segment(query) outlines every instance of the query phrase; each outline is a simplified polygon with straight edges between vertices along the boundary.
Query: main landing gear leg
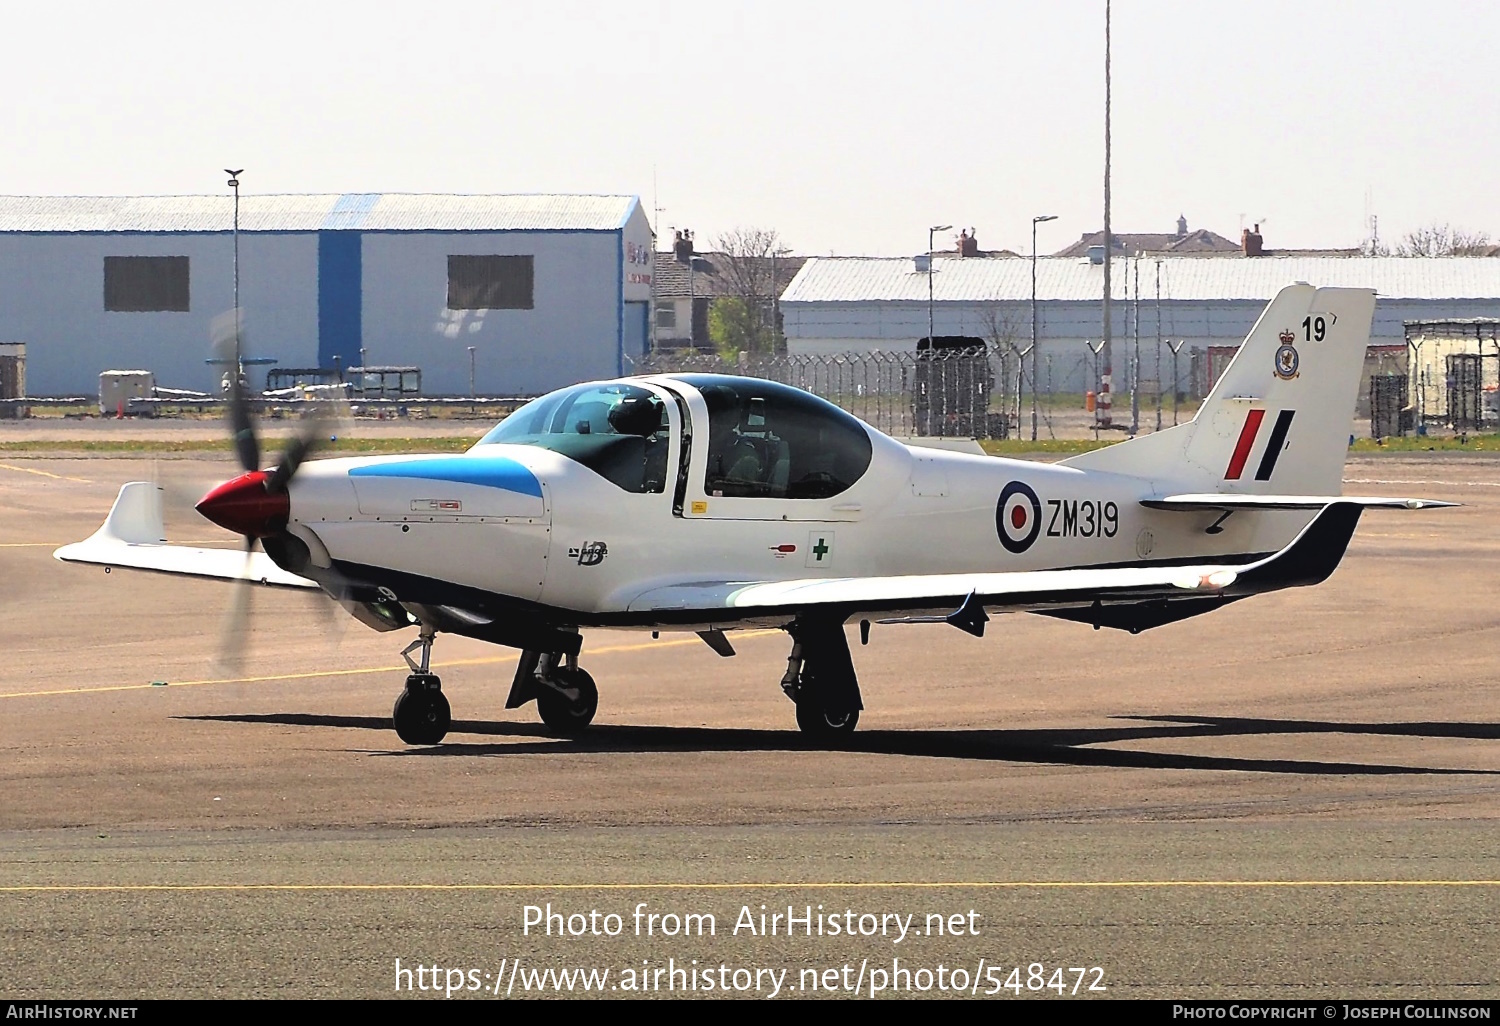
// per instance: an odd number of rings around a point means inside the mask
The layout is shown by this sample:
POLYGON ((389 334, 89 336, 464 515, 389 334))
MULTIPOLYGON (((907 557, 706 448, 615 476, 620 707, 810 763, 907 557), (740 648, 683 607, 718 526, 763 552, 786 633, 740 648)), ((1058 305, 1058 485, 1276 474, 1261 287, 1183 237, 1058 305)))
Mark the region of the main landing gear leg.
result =
POLYGON ((782 688, 796 705, 796 717, 799 728, 812 737, 831 739, 847 736, 855 729, 863 704, 842 623, 835 620, 798 620, 787 628, 794 642, 782 688))
POLYGON ((577 665, 577 651, 567 654, 526 650, 522 652, 506 707, 516 709, 535 697, 540 718, 553 733, 565 736, 576 736, 589 726, 597 710, 598 692, 592 677, 577 665))
POLYGON ((439 677, 429 672, 431 651, 435 634, 431 627, 423 625, 418 639, 400 653, 413 671, 407 678, 405 688, 396 701, 393 711, 394 727, 402 742, 415 745, 432 745, 441 742, 448 730, 451 722, 449 703, 440 689, 441 683, 439 677), (411 651, 420 648, 420 661, 413 661, 411 651))

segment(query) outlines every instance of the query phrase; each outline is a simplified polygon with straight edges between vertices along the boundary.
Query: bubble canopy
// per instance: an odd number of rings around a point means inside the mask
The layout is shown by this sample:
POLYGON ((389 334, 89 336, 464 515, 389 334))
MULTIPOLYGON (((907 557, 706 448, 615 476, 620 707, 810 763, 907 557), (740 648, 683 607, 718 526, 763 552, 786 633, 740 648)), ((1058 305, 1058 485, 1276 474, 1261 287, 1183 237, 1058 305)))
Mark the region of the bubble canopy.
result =
POLYGON ((664 491, 670 432, 666 412, 660 399, 648 389, 620 381, 571 386, 548 394, 523 405, 483 437, 476 446, 495 444, 533 445, 554 451, 584 465, 627 492, 648 493, 664 491))
MULTIPOLYGON (((809 393, 768 380, 733 376, 686 374, 671 378, 698 391, 707 407, 708 423, 702 487, 709 496, 780 499, 825 499, 844 492, 865 474, 872 460, 872 446, 867 429, 846 411, 809 393)), ((483 437, 477 445, 504 444, 534 445, 555 451, 586 466, 628 492, 663 492, 666 480, 670 429, 665 405, 655 392, 634 383, 616 381, 570 386, 527 403, 483 437)))
POLYGON ((703 486, 707 495, 786 499, 824 499, 848 490, 869 468, 873 450, 868 431, 856 418, 830 402, 790 386, 758 378, 692 374, 677 377, 701 393, 709 413, 709 437, 703 486))

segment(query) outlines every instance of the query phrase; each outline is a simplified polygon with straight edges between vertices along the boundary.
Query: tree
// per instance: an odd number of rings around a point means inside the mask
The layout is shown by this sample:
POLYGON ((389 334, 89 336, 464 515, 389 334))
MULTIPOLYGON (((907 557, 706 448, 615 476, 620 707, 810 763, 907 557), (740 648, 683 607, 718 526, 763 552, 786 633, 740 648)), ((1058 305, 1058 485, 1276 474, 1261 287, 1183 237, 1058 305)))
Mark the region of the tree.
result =
POLYGON ((1489 255, 1492 249, 1491 240, 1487 233, 1455 228, 1446 223, 1433 223, 1408 232, 1396 246, 1394 255, 1404 257, 1480 256, 1489 255))
POLYGON ((998 359, 1001 383, 1001 408, 1019 424, 1021 414, 1020 404, 1023 382, 1029 381, 1027 358, 1029 343, 1020 341, 1021 311, 1017 308, 1008 308, 998 302, 984 307, 980 316, 983 333, 989 352, 998 359))
POLYGON ((774 343, 770 327, 745 300, 737 296, 721 296, 713 300, 709 310, 709 337, 722 358, 731 362, 736 361, 741 352, 774 352, 774 343))
MULTIPOLYGON (((721 300, 716 300, 709 317, 723 298, 740 300, 741 307, 725 307, 725 331, 739 319, 743 320, 746 344, 742 347, 754 352, 774 352, 782 346, 778 325, 774 324, 777 296, 790 280, 795 267, 785 259, 787 252, 776 230, 762 228, 737 228, 713 238, 711 242, 721 290, 721 300)), ((710 329, 716 345, 721 345, 710 329)))

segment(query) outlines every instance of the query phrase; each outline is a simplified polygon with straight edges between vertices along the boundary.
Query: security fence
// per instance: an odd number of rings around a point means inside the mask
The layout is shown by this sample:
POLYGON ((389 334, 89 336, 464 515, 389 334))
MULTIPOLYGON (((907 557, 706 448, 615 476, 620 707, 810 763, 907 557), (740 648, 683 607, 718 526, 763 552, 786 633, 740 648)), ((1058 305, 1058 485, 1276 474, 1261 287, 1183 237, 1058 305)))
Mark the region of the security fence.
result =
POLYGON ((1412 430, 1424 433, 1432 429, 1459 432, 1493 430, 1500 426, 1500 320, 1484 318, 1405 322, 1407 358, 1403 373, 1388 375, 1393 379, 1381 386, 1392 397, 1385 401, 1393 406, 1399 397, 1402 411, 1388 423, 1390 435, 1412 430))
POLYGON ((917 352, 872 352, 823 355, 741 353, 736 361, 696 351, 662 351, 634 359, 631 374, 698 373, 736 374, 768 379, 804 389, 835 403, 878 429, 893 435, 983 438, 1006 438, 1015 420, 1014 401, 1019 360, 1015 354, 984 345, 917 352))
MULTIPOLYGON (((1100 390, 1101 371, 1098 354, 1089 348, 1074 356, 1043 352, 1035 363, 1035 382, 1030 351, 1014 345, 989 345, 928 350, 848 352, 833 354, 740 354, 736 360, 694 350, 663 350, 634 359, 626 370, 634 374, 721 373, 759 377, 802 388, 835 403, 878 429, 897 436, 996 438, 1030 435, 1032 403, 1036 401, 1039 438, 1082 436, 1097 421, 1087 396, 1100 390)), ((1176 422, 1179 415, 1191 416, 1196 404, 1191 353, 1171 350, 1154 378, 1138 380, 1139 429, 1145 433, 1176 422)), ((1131 419, 1129 383, 1132 375, 1116 373, 1114 425, 1127 428, 1131 419)))

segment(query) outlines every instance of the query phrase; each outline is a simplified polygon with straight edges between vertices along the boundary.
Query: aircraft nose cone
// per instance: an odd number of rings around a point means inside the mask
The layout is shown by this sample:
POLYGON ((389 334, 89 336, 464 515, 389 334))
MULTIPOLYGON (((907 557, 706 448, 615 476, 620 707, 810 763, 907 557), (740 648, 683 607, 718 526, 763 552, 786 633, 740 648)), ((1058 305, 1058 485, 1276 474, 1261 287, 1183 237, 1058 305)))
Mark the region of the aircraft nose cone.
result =
POLYGON ((249 537, 262 537, 280 532, 289 519, 290 501, 286 492, 270 493, 266 487, 268 472, 258 470, 249 472, 218 486, 205 495, 194 508, 205 518, 228 530, 249 537))

